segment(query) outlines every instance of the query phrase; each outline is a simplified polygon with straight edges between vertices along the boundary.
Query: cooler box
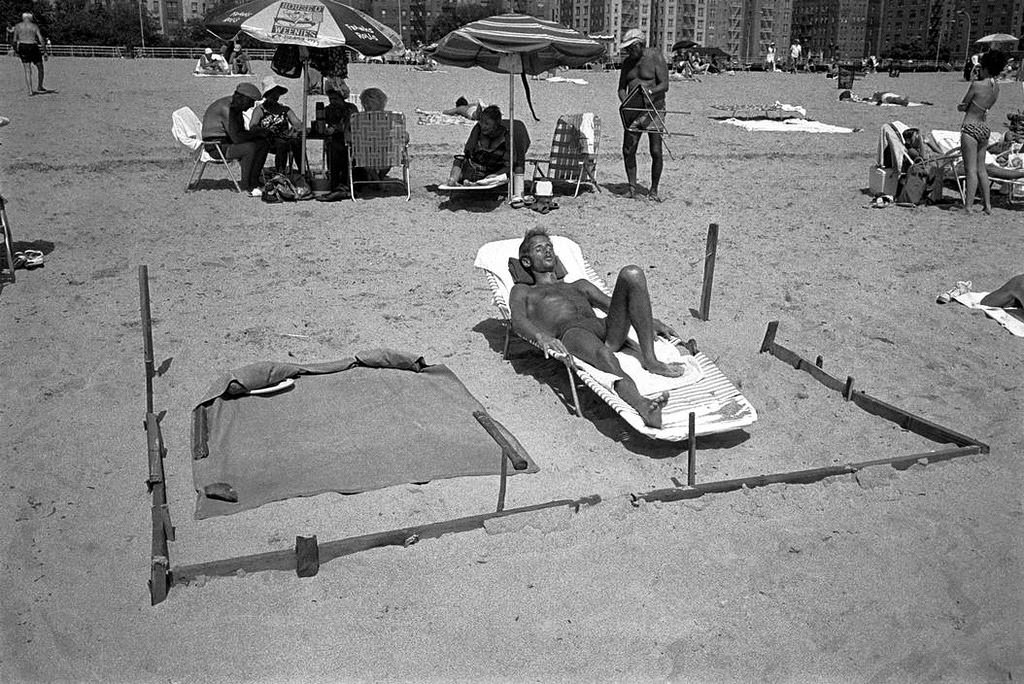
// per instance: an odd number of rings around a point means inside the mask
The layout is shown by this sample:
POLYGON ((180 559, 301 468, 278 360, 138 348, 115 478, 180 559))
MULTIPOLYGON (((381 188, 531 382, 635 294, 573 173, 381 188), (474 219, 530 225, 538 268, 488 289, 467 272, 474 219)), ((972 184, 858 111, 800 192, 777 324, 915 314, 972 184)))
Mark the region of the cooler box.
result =
POLYGON ((883 195, 895 196, 897 189, 899 176, 895 169, 876 166, 872 165, 869 169, 869 191, 872 197, 883 195))

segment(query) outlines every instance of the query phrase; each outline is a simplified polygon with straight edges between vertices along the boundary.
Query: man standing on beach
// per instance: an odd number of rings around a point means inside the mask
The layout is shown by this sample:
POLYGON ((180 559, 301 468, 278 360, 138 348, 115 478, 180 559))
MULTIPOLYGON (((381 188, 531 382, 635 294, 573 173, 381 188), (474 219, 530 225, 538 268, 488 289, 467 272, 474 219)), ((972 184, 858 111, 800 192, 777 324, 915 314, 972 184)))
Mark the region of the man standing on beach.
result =
POLYGON ((802 47, 798 39, 794 39, 790 47, 790 73, 796 73, 802 52, 802 47))
POLYGON ((43 86, 44 76, 43 56, 46 43, 38 26, 34 21, 32 13, 22 13, 22 20, 14 28, 14 40, 15 50, 23 64, 27 88, 30 96, 50 92, 43 86), (38 89, 33 90, 31 69, 33 65, 36 67, 38 79, 38 89))
MULTIPOLYGON (((645 47, 646 35, 639 29, 630 29, 623 37, 621 49, 626 54, 621 69, 617 95, 621 104, 639 87, 647 94, 639 106, 652 108, 663 117, 666 109, 666 94, 669 87, 668 67, 659 49, 645 47)), ((654 121, 651 114, 643 113, 639 116, 629 116, 630 123, 625 124, 622 148, 630 198, 637 198, 637 165, 636 154, 639 142, 644 132, 648 134, 650 156, 652 160, 650 189, 648 196, 652 201, 660 202, 659 185, 663 167, 662 146, 662 131, 659 123, 654 121)))

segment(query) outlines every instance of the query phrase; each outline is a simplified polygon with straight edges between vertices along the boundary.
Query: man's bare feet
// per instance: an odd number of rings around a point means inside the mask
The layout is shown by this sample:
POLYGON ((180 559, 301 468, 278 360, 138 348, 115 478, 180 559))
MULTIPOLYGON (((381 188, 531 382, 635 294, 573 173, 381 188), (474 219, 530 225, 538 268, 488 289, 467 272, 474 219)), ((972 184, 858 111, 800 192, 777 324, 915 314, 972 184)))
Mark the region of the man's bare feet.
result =
POLYGON ((652 361, 642 361, 641 365, 644 369, 653 374, 669 377, 680 377, 685 373, 686 367, 680 363, 666 363, 656 359, 652 361))
POLYGON ((647 196, 649 200, 658 203, 664 202, 663 201, 658 192, 657 189, 653 188, 649 192, 647 196))
POLYGON ((641 196, 636 187, 637 186, 630 185, 627 192, 627 198, 632 199, 637 199, 641 197, 641 196))
POLYGON ((635 385, 630 383, 631 387, 624 387, 621 380, 616 385, 616 390, 622 398, 638 412, 646 425, 657 428, 662 428, 662 411, 669 399, 669 392, 665 391, 653 398, 644 397, 635 391, 635 385))

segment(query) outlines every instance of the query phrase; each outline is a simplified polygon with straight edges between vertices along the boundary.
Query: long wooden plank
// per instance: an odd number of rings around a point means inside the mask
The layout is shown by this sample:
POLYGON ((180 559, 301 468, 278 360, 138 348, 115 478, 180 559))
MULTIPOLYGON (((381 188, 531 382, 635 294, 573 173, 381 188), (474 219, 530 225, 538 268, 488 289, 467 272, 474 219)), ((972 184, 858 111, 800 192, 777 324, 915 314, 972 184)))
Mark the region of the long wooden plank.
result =
POLYGON ((138 270, 140 298, 140 309, 141 315, 144 352, 144 363, 146 379, 146 413, 153 413, 153 378, 155 374, 154 367, 154 358, 152 336, 152 323, 150 307, 150 297, 148 281, 148 266, 140 265, 138 270))
POLYGON ((989 453, 989 446, 976 439, 935 423, 915 414, 876 398, 863 391, 852 389, 854 382, 852 376, 842 381, 821 369, 821 356, 814 364, 774 341, 778 326, 778 321, 772 321, 768 326, 761 350, 768 352, 797 369, 805 371, 824 385, 843 394, 844 398, 853 402, 867 412, 889 420, 914 433, 940 443, 953 443, 959 446, 977 445, 982 447, 982 453, 989 453))
POLYGON ((889 420, 914 433, 937 442, 956 444, 960 446, 976 445, 982 448, 982 453, 989 453, 990 449, 988 445, 968 436, 945 427, 905 410, 887 403, 863 392, 859 391, 853 393, 851 400, 861 408, 867 412, 889 420))
POLYGON ((706 482, 694 486, 666 488, 631 495, 634 501, 671 501, 695 499, 707 494, 734 491, 745 488, 753 488, 777 484, 806 484, 816 482, 829 477, 854 473, 864 468, 884 465, 900 469, 904 469, 918 462, 932 463, 975 454, 984 453, 979 445, 972 445, 936 451, 841 465, 771 474, 765 474, 742 478, 712 482, 706 482))
MULTIPOLYGON (((486 521, 541 510, 564 507, 577 511, 584 506, 593 506, 601 501, 600 496, 595 494, 573 500, 566 499, 432 523, 357 536, 319 544, 320 564, 325 563, 336 558, 383 546, 407 546, 423 539, 438 538, 445 534, 469 531, 482 527, 486 521)), ((172 584, 186 584, 202 576, 229 576, 239 571, 252 572, 270 570, 281 570, 292 571, 296 569, 295 551, 289 549, 255 554, 197 564, 185 565, 172 568, 172 584)))

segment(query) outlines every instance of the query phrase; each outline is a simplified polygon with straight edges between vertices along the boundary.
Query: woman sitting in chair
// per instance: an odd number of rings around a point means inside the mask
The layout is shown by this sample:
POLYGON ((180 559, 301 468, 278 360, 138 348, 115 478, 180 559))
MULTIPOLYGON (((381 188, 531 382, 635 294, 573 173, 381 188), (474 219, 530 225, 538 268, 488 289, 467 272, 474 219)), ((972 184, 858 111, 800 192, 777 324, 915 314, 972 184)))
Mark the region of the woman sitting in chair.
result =
POLYGON ((464 155, 455 159, 447 184, 452 185, 471 185, 487 177, 507 171, 509 160, 509 150, 508 131, 502 124, 502 113, 498 105, 490 105, 480 112, 478 122, 471 131, 464 149, 464 155))
POLYGON ((287 88, 276 84, 272 76, 267 76, 262 83, 263 101, 254 108, 250 125, 250 129, 260 128, 269 131, 269 138, 271 149, 275 154, 275 172, 280 173, 287 172, 289 153, 297 163, 301 156, 301 147, 300 128, 302 124, 291 108, 279 102, 279 97, 287 92, 287 88))

